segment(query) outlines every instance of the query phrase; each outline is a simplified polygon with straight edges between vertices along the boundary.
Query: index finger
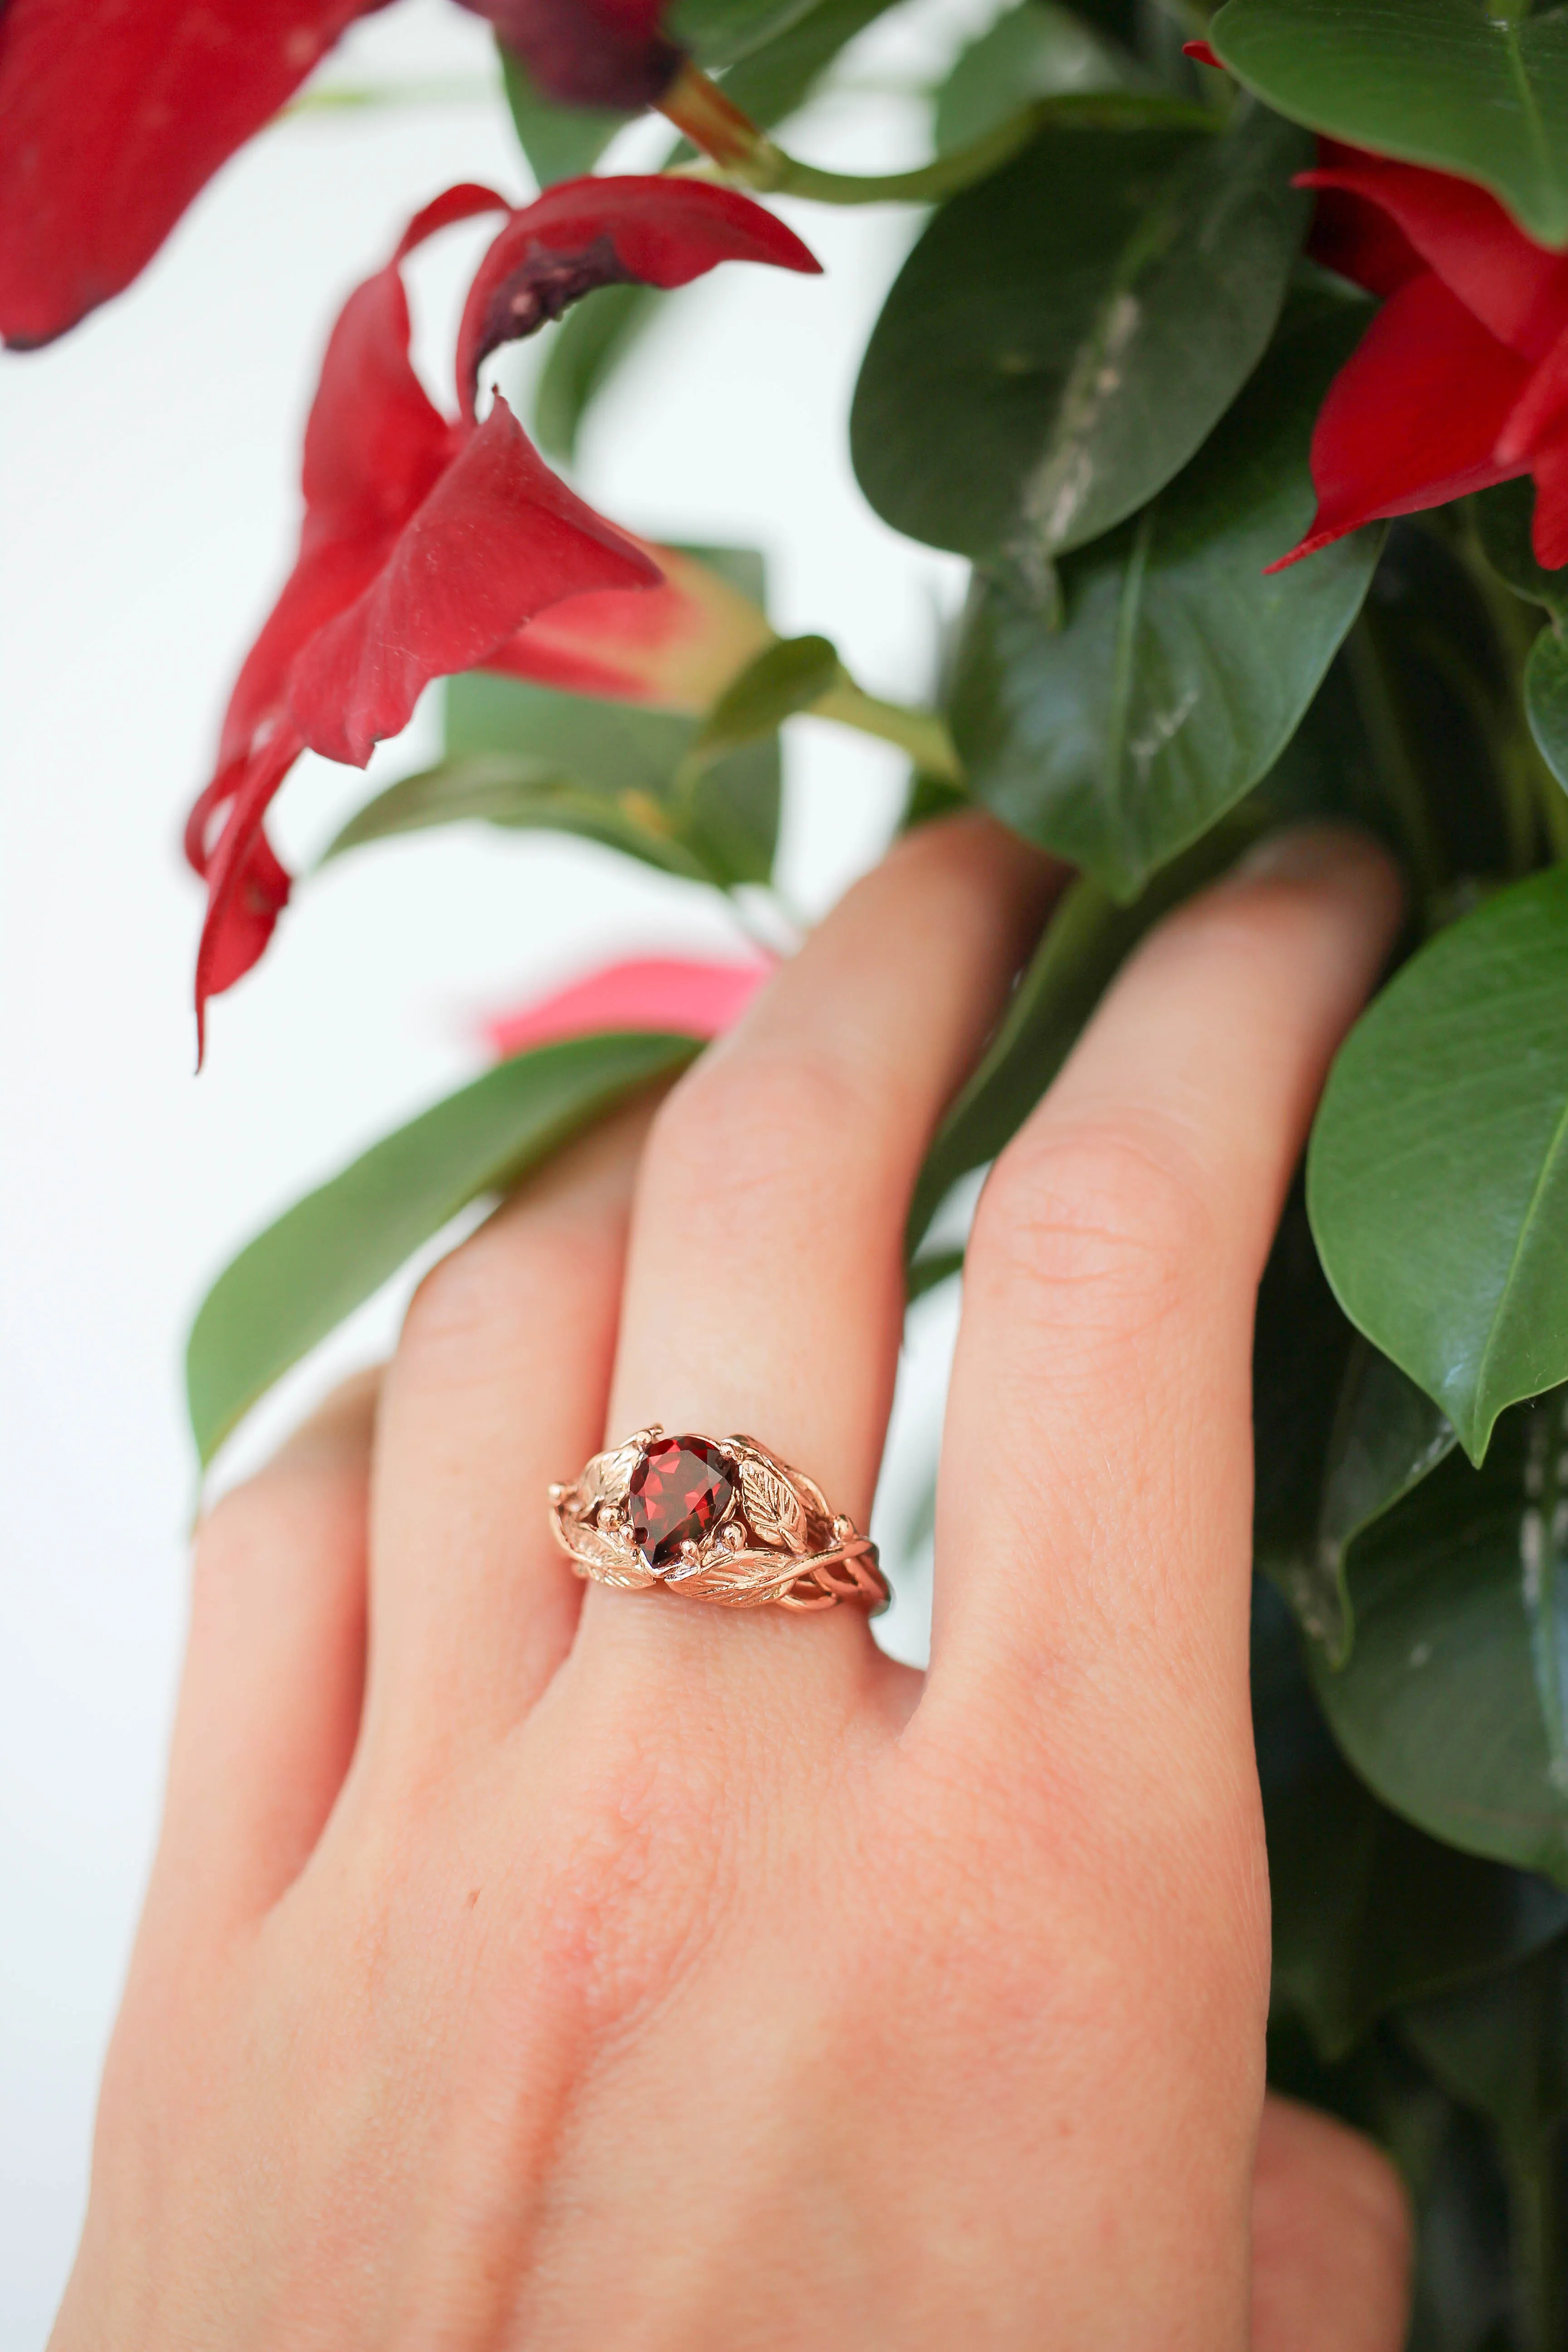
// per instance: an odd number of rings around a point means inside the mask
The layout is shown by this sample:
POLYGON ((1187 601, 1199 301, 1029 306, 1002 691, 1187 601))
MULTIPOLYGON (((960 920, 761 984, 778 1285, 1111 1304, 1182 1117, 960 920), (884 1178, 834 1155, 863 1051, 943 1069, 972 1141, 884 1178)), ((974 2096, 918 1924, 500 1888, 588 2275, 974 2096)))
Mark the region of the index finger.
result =
POLYGON ((1399 921, 1400 890, 1391 862, 1367 837, 1327 826, 1279 836, 1153 933, 1111 989, 1055 1086, 1000 1159, 983 1196, 972 1237, 941 1473, 931 1695, 961 1665, 1007 1685, 1026 1706, 1048 1685, 1058 1714, 1076 1687, 1121 1706, 1130 1694, 1158 1720, 1163 1693, 1186 1714, 1211 1702, 1246 1738, 1251 1497, 1251 1343, 1258 1281, 1331 1057, 1375 979, 1399 921))

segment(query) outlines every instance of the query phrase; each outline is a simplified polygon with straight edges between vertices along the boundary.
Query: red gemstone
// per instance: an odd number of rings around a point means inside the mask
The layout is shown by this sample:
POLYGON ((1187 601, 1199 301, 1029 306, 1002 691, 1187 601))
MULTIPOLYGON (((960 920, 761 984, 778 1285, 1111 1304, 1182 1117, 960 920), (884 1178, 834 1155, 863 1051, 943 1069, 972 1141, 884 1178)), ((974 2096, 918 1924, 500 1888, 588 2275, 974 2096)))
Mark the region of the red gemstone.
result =
POLYGON ((631 1477, 629 1491, 630 1535, 650 1568, 658 1571, 679 1559, 683 1544, 698 1541, 714 1526, 728 1507, 734 1491, 734 1463, 701 1437, 687 1435, 660 1439, 648 1446, 631 1477))

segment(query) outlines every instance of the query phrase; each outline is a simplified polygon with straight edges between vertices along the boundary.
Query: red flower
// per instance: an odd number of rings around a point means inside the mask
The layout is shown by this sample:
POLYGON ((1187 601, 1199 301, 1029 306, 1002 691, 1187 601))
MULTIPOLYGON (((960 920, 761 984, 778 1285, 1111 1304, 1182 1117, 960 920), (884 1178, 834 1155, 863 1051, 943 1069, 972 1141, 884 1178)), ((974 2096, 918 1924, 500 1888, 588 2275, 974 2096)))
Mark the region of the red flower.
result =
MULTIPOLYGON (((208 178, 279 110, 353 20, 387 4, 385 0, 0 0, 0 340, 20 349, 48 342, 137 277, 208 178)), ((659 34, 660 0, 465 0, 525 59, 541 88, 563 103, 635 110, 658 103, 679 72, 685 54, 659 34)))
POLYGON ((1320 507, 1310 530, 1282 563, 1291 562, 1373 520, 1415 512, 1527 472, 1536 479, 1533 548, 1543 566, 1568 562, 1568 259, 1527 237, 1491 194, 1456 176, 1383 158, 1324 140, 1319 167, 1302 180, 1323 192, 1312 241, 1314 257, 1385 299, 1353 355, 1332 383, 1314 428, 1310 463, 1320 507))
POLYGON ((222 163, 279 110, 352 21, 384 0, 8 0, 0 13, 0 338, 23 349, 47 342, 128 284, 150 259, 192 199, 222 163))
POLYGON ((654 588, 663 576, 653 555, 584 505, 547 468, 499 395, 482 423, 475 415, 475 379, 482 355, 510 336, 530 331, 594 285, 620 280, 679 285, 729 257, 816 269, 806 247, 762 208, 727 190, 664 178, 621 178, 567 183, 518 213, 488 188, 451 189, 414 219, 389 263, 352 294, 331 335, 306 435, 303 470, 305 513, 296 566, 241 671, 221 731, 216 772, 190 815, 186 854, 208 884, 208 908, 196 964, 198 1030, 207 997, 237 981, 260 956, 288 896, 289 880, 261 831, 268 804, 303 749, 363 766, 376 740, 401 730, 431 678, 486 664, 549 676, 549 654, 518 655, 518 634, 536 614, 570 597, 654 588), (446 419, 426 397, 409 362, 409 315, 399 265, 413 248, 439 228, 479 212, 500 209, 508 218, 477 273, 459 339, 458 418, 446 419))
POLYGON ((611 1030, 674 1032, 711 1039, 731 1026, 775 967, 772 961, 756 956, 735 961, 710 961, 658 957, 632 958, 605 967, 508 1013, 494 1015, 484 1024, 484 1039, 497 1055, 503 1058, 557 1040, 611 1030))
POLYGON ((659 27, 667 0, 462 0, 462 4, 489 18, 506 45, 523 59, 534 82, 549 96, 562 104, 633 112, 658 105, 685 61, 684 52, 663 37, 659 27))
POLYGON ((487 657, 480 667, 600 698, 619 699, 691 715, 703 714, 745 666, 773 641, 774 634, 760 608, 708 566, 682 551, 639 541, 663 572, 663 583, 651 589, 589 591, 549 608, 487 657))

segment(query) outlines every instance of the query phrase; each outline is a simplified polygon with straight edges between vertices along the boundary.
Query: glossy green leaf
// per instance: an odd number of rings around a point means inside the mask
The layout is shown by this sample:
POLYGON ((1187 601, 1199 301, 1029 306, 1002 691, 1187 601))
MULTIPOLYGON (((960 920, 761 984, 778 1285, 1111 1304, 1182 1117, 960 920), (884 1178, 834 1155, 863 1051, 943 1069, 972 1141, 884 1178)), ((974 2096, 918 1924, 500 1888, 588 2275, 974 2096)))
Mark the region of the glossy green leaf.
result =
POLYGON ((590 172, 611 140, 631 117, 617 111, 563 106, 546 98, 537 88, 525 64, 498 38, 505 96, 523 153, 541 189, 590 172))
POLYGON ((1319 1699, 1349 1760, 1385 1803, 1445 1842, 1568 1882, 1568 1426, 1562 1391, 1504 1415, 1480 1470, 1457 1451, 1361 1535, 1348 1552, 1347 1576, 1357 1631, 1348 1664, 1338 1672, 1317 1656, 1312 1665, 1319 1699))
POLYGON ((1434 940, 1403 969, 1359 1023, 1337 1058, 1315 1125, 1309 1162, 1309 1205, 1323 1265, 1347 1315, 1447 1412, 1472 1460, 1480 1461, 1499 1412, 1568 1377, 1568 866, 1507 888, 1434 940))
POLYGON ((944 152, 966 146, 1032 100, 1072 90, 1147 87, 1147 79, 1132 55, 1115 39, 1105 37, 1076 13, 1049 0, 1018 0, 960 53, 938 97, 933 124, 937 148, 944 152))
POLYGON ((1522 478, 1496 486, 1472 498, 1469 509, 1480 548, 1489 563, 1519 596, 1535 603, 1559 617, 1568 614, 1568 566, 1550 571, 1538 562, 1531 539, 1536 493, 1531 479, 1522 478))
POLYGON ((889 295, 866 353, 851 414, 851 445, 857 474, 872 507, 900 531, 988 562, 1005 559, 1035 582, 1054 554, 1097 537, 1146 501, 1192 457, 1258 362, 1275 324, 1307 217, 1307 199, 1289 181, 1310 155, 1301 133, 1262 110, 1247 107, 1223 137, 1197 129, 1048 129, 1010 165, 942 207, 914 248, 889 295))
POLYGON ((810 708, 844 678, 837 649, 827 638, 813 635, 778 641, 765 647, 725 690, 704 720, 690 751, 693 764, 710 762, 757 740, 775 735, 785 719, 810 708))
POLYGON ((943 1199, 960 1178, 994 1157, 1028 1116, 1061 1066, 1107 986, 1137 942, 1160 917, 1224 870, 1258 834, 1258 824, 1239 816, 1162 875, 1131 906, 1118 906, 1090 879, 1077 880, 1059 902, 989 1048, 952 1106, 934 1140, 915 1187, 905 1243, 911 1258, 943 1199))
POLYGON ((672 38, 693 52, 706 69, 712 71, 727 67, 789 30, 810 12, 814 0, 675 0, 665 20, 672 38))
POLYGON ((1371 149, 1477 180, 1495 192, 1535 238, 1552 247, 1568 242, 1568 7, 1489 6, 1484 0, 1231 0, 1212 19, 1208 38, 1238 79, 1279 110, 1316 130, 1371 149))
POLYGON ((972 791, 1025 836, 1084 867, 1118 898, 1131 898, 1160 866, 1197 837, 1269 770, 1295 731, 1364 598, 1382 539, 1378 530, 1355 534, 1287 571, 1265 577, 1265 566, 1289 549, 1310 520, 1315 504, 1307 455, 1321 394, 1363 328, 1361 306, 1333 307, 1287 332, 1200 456, 1133 520, 1059 564, 1059 616, 1014 582, 977 582, 958 655, 949 717, 972 791))
POLYGON ((251 1242, 218 1278, 197 1314, 186 1350, 187 1396, 192 1428, 203 1465, 266 1390, 388 1279, 411 1255, 472 1201, 510 1189, 577 1133, 631 1095, 683 1067, 701 1048, 690 1037, 610 1033, 548 1045, 505 1062, 382 1140, 251 1242))
POLYGON ((1559 784, 1568 791, 1568 646, 1553 628, 1543 629, 1533 645, 1524 671, 1525 710, 1534 741, 1559 784))
POLYGON ((1252 1650, 1253 1709, 1268 1848, 1275 2000, 1306 2019, 1321 2053, 1331 2062, 1352 2050, 1375 2021, 1401 2004, 1517 1962, 1568 1927, 1568 1895, 1542 1878, 1464 1853, 1419 1832, 1380 1803, 1345 1763, 1316 1704, 1289 1613, 1268 1585, 1259 1583, 1255 1597, 1252 1650))
POLYGON ((327 857, 397 834, 472 819, 516 829, 548 829, 588 838, 687 878, 725 887, 770 878, 778 830, 781 786, 777 740, 747 743, 692 775, 685 768, 699 734, 699 722, 678 715, 565 694, 533 684, 475 672, 449 680, 446 691, 447 756, 437 767, 393 784, 357 813, 329 846, 327 857))
POLYGON ((1359 1535, 1444 1460, 1456 1443, 1452 1426, 1428 1398, 1353 1329, 1336 1301, 1320 1265, 1300 1181, 1289 1195, 1260 1286, 1253 1350, 1253 1408, 1256 1462, 1254 1512, 1255 1562, 1288 1601, 1300 1626, 1336 1665, 1350 1654, 1354 1622, 1346 1577, 1351 1549, 1359 1535))

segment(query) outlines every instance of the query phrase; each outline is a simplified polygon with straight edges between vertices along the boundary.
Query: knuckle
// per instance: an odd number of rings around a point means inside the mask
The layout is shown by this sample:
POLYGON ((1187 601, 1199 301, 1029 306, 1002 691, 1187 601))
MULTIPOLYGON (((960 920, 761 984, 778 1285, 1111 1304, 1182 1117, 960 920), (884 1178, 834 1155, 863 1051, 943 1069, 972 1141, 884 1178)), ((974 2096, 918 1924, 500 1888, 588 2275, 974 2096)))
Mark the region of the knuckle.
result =
POLYGON ((1049 1304, 1051 1319, 1102 1316, 1114 1324, 1131 1313, 1140 1327, 1181 1309, 1205 1278, 1215 1253, 1215 1217, 1195 1169, 1177 1139, 1163 1129, 1143 1129, 1125 1119, 1016 1140, 1001 1157, 982 1196, 970 1252, 975 1266, 1049 1304))
POLYGON ((830 1051, 804 1045, 718 1057, 699 1064, 666 1100, 656 1118, 645 1161, 652 1185, 680 1196, 752 1202, 794 1181, 803 1165, 818 1160, 824 1138, 842 1134, 864 1115, 864 1090, 830 1051))

